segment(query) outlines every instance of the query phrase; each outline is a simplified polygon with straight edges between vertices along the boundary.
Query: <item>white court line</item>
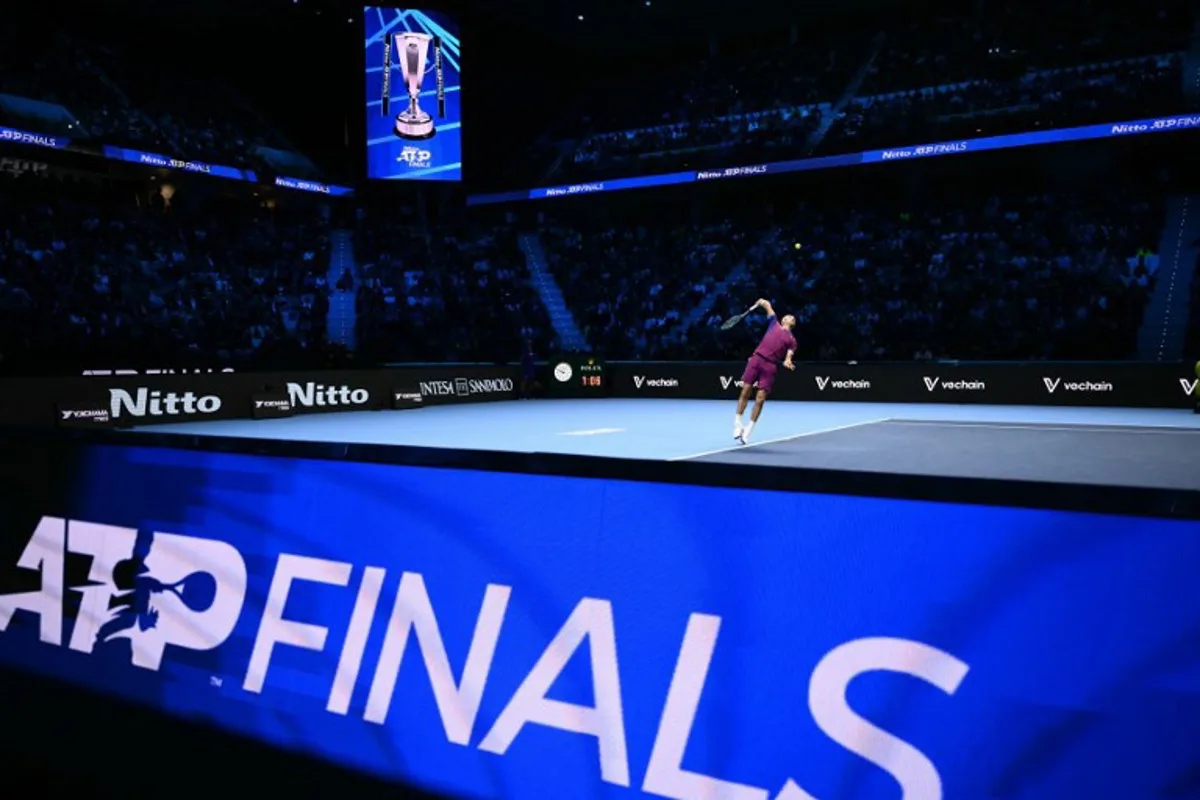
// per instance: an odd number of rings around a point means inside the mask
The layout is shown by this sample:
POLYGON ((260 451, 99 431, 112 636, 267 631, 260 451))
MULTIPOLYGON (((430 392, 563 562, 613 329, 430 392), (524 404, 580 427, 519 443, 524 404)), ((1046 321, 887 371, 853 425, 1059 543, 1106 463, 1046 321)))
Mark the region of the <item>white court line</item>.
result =
POLYGON ((626 429, 612 428, 601 428, 599 429, 581 430, 577 431, 563 432, 558 435, 566 436, 584 436, 608 434, 624 432, 626 429))
POLYGON ((1012 429, 1021 430, 1079 432, 1098 433, 1169 434, 1200 434, 1200 428, 1134 425, 1108 425, 1102 426, 1091 423, 1070 424, 1064 425, 1019 424, 972 422, 945 422, 929 420, 905 420, 891 419, 890 423, 896 425, 905 425, 917 427, 940 427, 985 428, 1004 430, 1012 429))
POLYGON ((816 430, 794 435, 733 446, 680 457, 669 458, 668 461, 678 461, 689 460, 707 456, 750 448, 763 445, 791 441, 797 439, 840 431, 853 428, 877 424, 891 421, 891 418, 881 418, 824 429, 816 430))

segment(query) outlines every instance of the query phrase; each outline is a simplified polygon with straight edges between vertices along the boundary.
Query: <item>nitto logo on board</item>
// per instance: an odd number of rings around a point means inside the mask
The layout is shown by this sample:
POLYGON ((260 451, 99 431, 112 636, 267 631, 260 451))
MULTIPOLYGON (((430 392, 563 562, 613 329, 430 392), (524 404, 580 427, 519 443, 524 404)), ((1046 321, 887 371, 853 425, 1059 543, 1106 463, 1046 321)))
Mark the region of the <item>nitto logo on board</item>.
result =
POLYGON ((353 389, 347 386, 327 386, 310 382, 303 385, 289 382, 287 388, 290 402, 293 407, 299 406, 308 408, 319 407, 359 406, 367 404, 371 397, 366 389, 353 389))
POLYGON ((113 419, 120 418, 123 414, 134 417, 157 416, 174 416, 218 413, 223 405, 221 399, 214 395, 198 396, 192 392, 177 393, 139 388, 133 393, 120 389, 110 389, 111 415, 113 419))

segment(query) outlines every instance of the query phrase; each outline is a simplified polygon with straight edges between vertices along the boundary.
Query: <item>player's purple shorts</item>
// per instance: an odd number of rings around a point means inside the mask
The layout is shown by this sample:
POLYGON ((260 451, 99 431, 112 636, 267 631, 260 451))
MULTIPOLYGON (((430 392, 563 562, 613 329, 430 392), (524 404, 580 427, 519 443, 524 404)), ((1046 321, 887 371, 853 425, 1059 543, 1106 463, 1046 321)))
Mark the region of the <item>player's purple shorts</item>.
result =
POLYGON ((773 363, 755 353, 749 359, 742 378, 743 385, 752 386, 769 393, 772 389, 779 365, 773 363))

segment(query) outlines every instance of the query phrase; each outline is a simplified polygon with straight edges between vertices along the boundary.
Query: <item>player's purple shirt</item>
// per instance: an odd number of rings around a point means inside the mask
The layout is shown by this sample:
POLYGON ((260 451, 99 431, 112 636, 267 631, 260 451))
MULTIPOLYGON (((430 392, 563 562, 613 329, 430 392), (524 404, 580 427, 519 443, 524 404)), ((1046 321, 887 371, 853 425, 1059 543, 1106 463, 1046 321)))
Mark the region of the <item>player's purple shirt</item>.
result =
POLYGON ((796 339, 790 330, 778 324, 776 317, 772 316, 769 320, 768 329, 762 340, 754 352, 772 363, 778 364, 783 361, 788 351, 794 351, 797 346, 796 339))

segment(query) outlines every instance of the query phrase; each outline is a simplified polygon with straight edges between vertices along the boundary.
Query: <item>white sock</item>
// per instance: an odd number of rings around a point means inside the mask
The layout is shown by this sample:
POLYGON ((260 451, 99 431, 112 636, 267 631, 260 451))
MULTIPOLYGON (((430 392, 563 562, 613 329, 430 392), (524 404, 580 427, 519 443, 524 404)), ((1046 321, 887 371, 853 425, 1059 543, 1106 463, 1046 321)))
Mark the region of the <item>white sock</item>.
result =
POLYGON ((745 427, 743 431, 743 437, 748 439, 751 432, 755 424, 755 421, 751 420, 745 427))
POLYGON ((742 415, 738 414, 735 417, 735 427, 739 429, 743 428, 744 426, 742 419, 742 415))

